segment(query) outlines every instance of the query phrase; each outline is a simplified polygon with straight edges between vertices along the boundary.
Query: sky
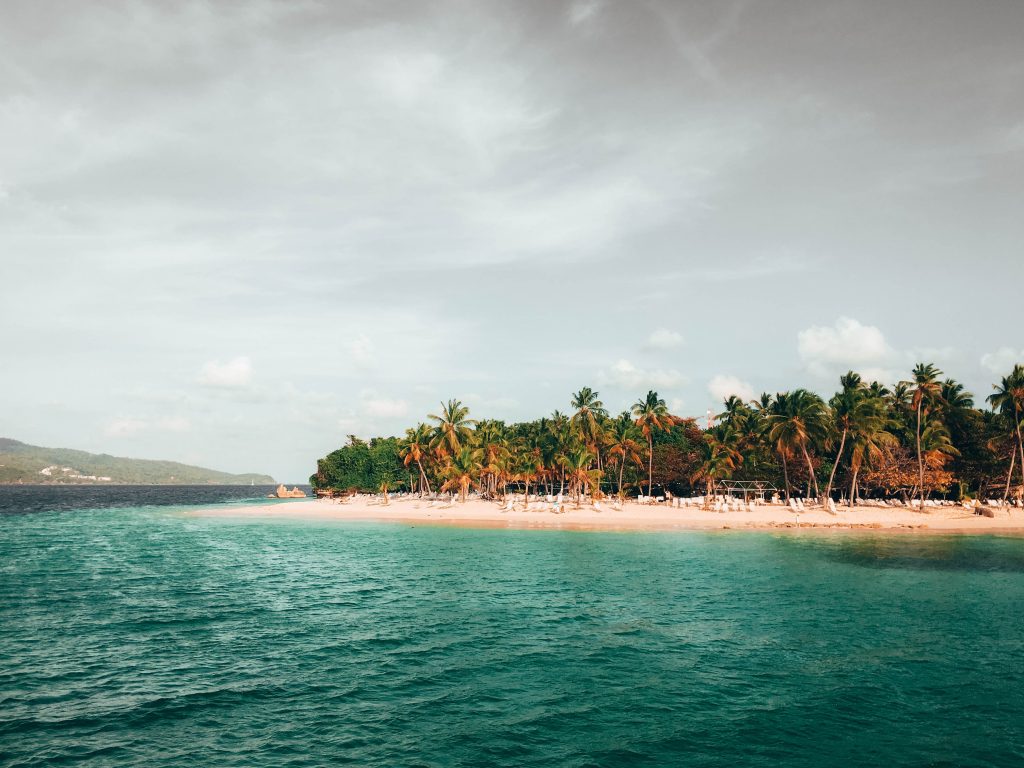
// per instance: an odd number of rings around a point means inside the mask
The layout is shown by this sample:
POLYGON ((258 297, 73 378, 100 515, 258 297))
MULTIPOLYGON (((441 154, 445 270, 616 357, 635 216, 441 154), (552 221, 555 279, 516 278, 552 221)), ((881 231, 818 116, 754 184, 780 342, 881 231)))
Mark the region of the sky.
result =
POLYGON ((473 416, 522 421, 568 408, 572 392, 591 385, 614 413, 654 388, 680 416, 702 416, 732 392, 745 397, 804 386, 828 395, 849 367, 889 383, 905 377, 918 359, 933 362, 982 398, 1024 353, 1020 295, 1024 271, 1024 7, 1018 0, 864 0, 429 2, 155 2, 4 0, 0 16, 0 437, 125 456, 179 460, 226 471, 271 473, 279 481, 302 482, 345 437, 399 434, 453 397, 466 402, 473 416))

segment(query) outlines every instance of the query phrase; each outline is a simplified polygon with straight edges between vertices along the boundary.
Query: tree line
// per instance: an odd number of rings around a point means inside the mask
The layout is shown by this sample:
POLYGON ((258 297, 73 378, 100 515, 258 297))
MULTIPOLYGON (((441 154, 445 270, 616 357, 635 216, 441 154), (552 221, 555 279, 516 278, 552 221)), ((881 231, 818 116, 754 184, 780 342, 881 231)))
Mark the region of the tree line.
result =
POLYGON ((584 387, 570 398, 570 410, 522 423, 470 418, 469 409, 457 399, 449 400, 425 422, 406 429, 404 437, 379 437, 365 441, 350 435, 347 444, 318 461, 311 483, 318 489, 371 492, 403 490, 420 494, 453 493, 464 501, 472 488, 486 498, 501 498, 510 490, 570 494, 574 499, 638 493, 711 494, 726 480, 760 481, 777 486, 786 497, 833 498, 853 503, 865 497, 941 498, 1021 498, 1024 488, 1024 366, 1017 365, 995 385, 980 409, 961 383, 945 376, 934 364, 915 365, 909 378, 890 388, 850 371, 839 379, 839 389, 827 400, 806 388, 765 395, 748 402, 732 395, 712 423, 702 428, 696 420, 671 414, 664 400, 653 390, 617 416, 609 413, 593 388, 584 387))

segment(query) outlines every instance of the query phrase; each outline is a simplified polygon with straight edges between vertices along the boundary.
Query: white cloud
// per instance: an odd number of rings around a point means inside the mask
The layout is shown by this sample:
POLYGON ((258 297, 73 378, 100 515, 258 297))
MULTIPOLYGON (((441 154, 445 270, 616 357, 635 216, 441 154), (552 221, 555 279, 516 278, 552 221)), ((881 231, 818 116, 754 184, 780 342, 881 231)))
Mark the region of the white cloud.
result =
POLYGON ((216 361, 209 361, 204 365, 199 377, 199 382, 205 386, 228 388, 243 388, 250 384, 252 376, 252 367, 250 359, 244 356, 240 356, 223 363, 216 361))
POLYGON ((139 433, 147 429, 149 425, 146 421, 129 418, 113 420, 105 429, 105 435, 112 437, 128 437, 139 433))
POLYGON ((1016 364, 1024 364, 1024 350, 1019 350, 1009 347, 1001 347, 994 352, 984 354, 980 360, 982 367, 995 374, 1002 375, 1009 373, 1016 364))
POLYGON ((877 327, 864 325, 852 318, 840 317, 833 326, 814 326, 798 333, 798 352, 801 360, 808 371, 817 376, 828 377, 840 374, 849 369, 864 371, 868 367, 879 373, 889 374, 881 368, 894 360, 896 354, 886 341, 884 335, 877 327))
POLYGON ((401 400, 376 397, 368 399, 363 402, 363 408, 367 416, 378 418, 396 418, 404 416, 408 413, 408 402, 401 400))
POLYGON ((680 386, 685 383, 686 379, 682 374, 674 370, 648 370, 639 368, 629 361, 621 358, 613 364, 610 368, 599 372, 597 378, 600 385, 636 390, 647 388, 654 389, 666 389, 680 386))
POLYGON ((684 400, 680 398, 672 398, 669 403, 669 410, 674 414, 679 414, 684 410, 685 404, 684 400))
POLYGON ((747 402, 755 398, 756 394, 752 385, 732 375, 718 374, 711 379, 708 384, 708 391, 717 402, 723 402, 729 397, 734 395, 747 402))
POLYGON ((645 347, 651 349, 671 349, 681 346, 684 342, 684 338, 680 333, 664 328, 658 328, 651 333, 647 340, 645 347))

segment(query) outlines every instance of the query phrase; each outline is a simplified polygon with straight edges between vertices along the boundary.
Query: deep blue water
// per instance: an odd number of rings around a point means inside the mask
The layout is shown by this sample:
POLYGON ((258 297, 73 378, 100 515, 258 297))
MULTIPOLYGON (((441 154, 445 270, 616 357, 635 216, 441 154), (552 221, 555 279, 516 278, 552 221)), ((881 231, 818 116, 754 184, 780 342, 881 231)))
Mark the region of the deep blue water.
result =
POLYGON ((54 502, 62 511, 0 515, 0 764, 120 766, 439 766, 828 765, 999 766, 1024 765, 1024 539, 748 533, 614 533, 488 530, 189 516, 190 504, 209 505, 210 499, 158 506, 118 504, 76 511, 66 498, 54 502))

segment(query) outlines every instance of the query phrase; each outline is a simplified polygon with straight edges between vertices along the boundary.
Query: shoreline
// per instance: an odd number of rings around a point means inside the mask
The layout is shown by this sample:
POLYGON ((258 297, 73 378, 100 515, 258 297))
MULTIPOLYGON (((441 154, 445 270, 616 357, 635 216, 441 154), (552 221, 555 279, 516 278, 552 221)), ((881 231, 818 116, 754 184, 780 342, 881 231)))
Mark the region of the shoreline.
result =
POLYGON ((797 517, 787 506, 761 505, 753 511, 716 511, 690 507, 656 506, 627 501, 620 511, 605 503, 600 511, 587 504, 576 510, 571 504, 557 514, 540 502, 533 502, 528 510, 521 509, 521 501, 513 511, 503 511, 496 502, 473 499, 449 505, 408 498, 393 498, 386 506, 375 497, 361 497, 342 503, 324 499, 300 499, 271 504, 200 508, 187 513, 192 516, 256 519, 265 518, 444 526, 451 527, 628 532, 633 531, 669 532, 690 531, 755 531, 844 533, 853 532, 974 535, 979 534, 1024 536, 1024 509, 1002 507, 993 518, 976 515, 960 507, 937 507, 921 513, 909 508, 839 507, 835 515, 822 508, 807 509, 797 517))

